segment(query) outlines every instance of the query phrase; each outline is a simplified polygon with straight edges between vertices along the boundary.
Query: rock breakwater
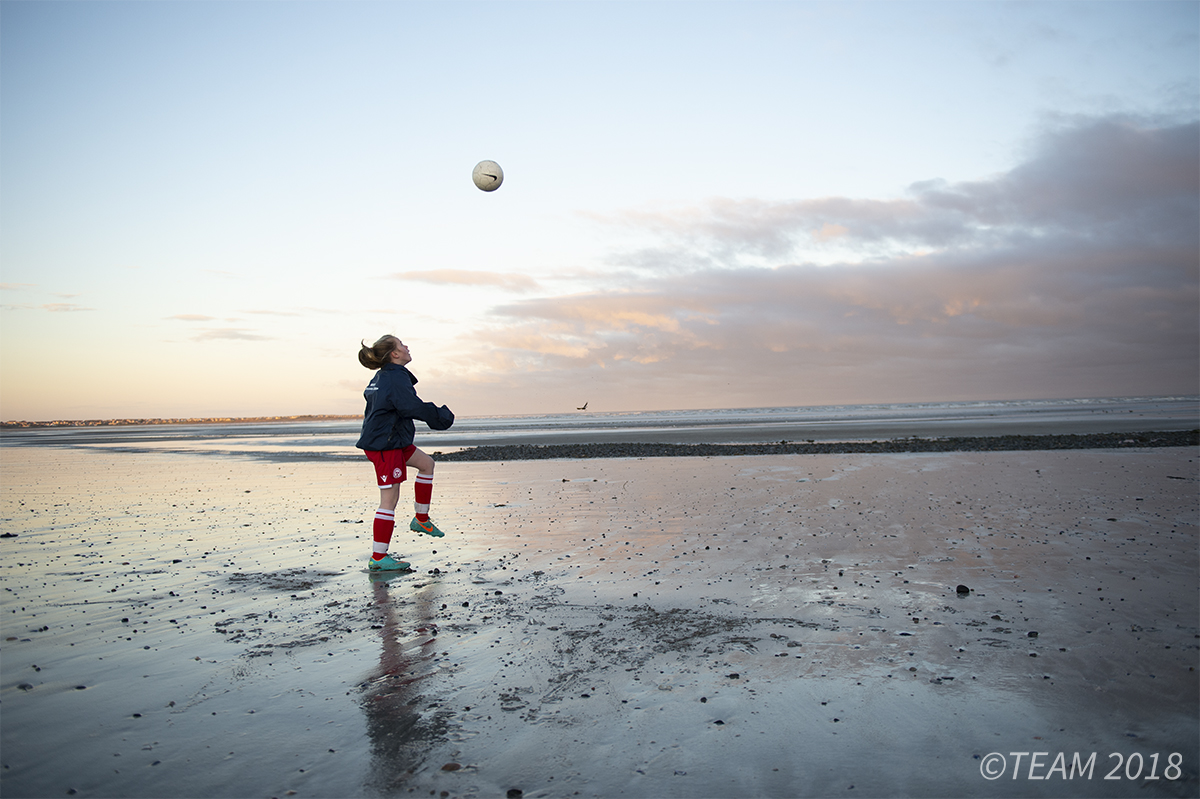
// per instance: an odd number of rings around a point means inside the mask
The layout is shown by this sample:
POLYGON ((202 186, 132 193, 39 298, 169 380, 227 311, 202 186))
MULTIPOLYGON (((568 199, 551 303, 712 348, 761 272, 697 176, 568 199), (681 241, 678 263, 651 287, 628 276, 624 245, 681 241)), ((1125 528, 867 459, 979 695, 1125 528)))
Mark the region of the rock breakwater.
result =
POLYGON ((603 443, 479 446, 448 453, 435 453, 440 461, 494 461, 563 459, 770 455, 793 454, 904 453, 939 453, 943 452, 1145 448, 1196 446, 1200 443, 1200 430, 1183 431, 1085 434, 1081 435, 1013 435, 978 437, 904 438, 880 441, 817 442, 811 441, 737 444, 623 443, 603 443))

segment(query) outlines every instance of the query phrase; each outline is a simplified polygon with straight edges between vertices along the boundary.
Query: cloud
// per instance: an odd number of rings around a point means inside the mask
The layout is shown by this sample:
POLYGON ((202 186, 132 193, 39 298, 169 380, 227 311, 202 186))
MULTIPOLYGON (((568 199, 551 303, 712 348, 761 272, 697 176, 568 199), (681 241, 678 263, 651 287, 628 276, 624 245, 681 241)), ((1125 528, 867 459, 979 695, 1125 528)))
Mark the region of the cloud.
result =
POLYGON ((641 269, 642 277, 623 288, 516 301, 494 308, 491 327, 463 338, 482 342, 461 365, 464 371, 512 370, 530 383, 569 388, 603 372, 602 384, 615 396, 630 393, 688 395, 690 406, 1081 396, 1194 392, 1200 378, 1197 310, 1200 290, 1200 124, 1154 125, 1118 117, 1072 121, 1039 135, 1024 161, 1005 173, 969 182, 929 181, 913 184, 906 198, 887 200, 830 197, 804 201, 716 200, 677 212, 629 213, 610 220, 656 237, 658 244, 620 259, 641 269), (814 257, 825 246, 840 258, 814 257))
POLYGON ((1038 143, 1032 158, 999 178, 944 187, 934 184, 913 186, 918 198, 928 208, 949 211, 973 226, 997 226, 1011 230, 1050 229, 1065 235, 1071 232, 1100 240, 1192 235, 1195 231, 1200 190, 1200 122, 1164 127, 1148 127, 1118 116, 1051 132, 1038 143))
POLYGON ((65 313, 89 311, 96 310, 92 308, 83 306, 72 303, 48 303, 40 306, 41 309, 54 313, 65 313))
MULTIPOLYGON (((11 311, 22 310, 41 310, 53 313, 62 313, 85 312, 96 310, 93 308, 69 302, 54 302, 35 305, 27 303, 21 304, 8 304, 0 305, 5 310, 11 311)), ((21 291, 25 289, 36 287, 36 284, 20 283, 1 283, 0 290, 8 291, 21 291)), ((51 296, 68 299, 80 296, 79 294, 56 293, 51 296)))
POLYGON ((913 183, 906 198, 884 200, 831 197, 783 202, 754 199, 716 199, 700 207, 654 212, 626 212, 610 221, 653 233, 674 246, 698 250, 719 261, 731 261, 746 253, 773 258, 804 257, 828 243, 854 248, 867 257, 902 248, 993 248, 1011 245, 1029 237, 1088 238, 1098 241, 1185 239, 1195 234, 1200 186, 1200 122, 1153 128, 1124 117, 1072 121, 1041 135, 1026 161, 1003 175, 951 185, 937 179, 913 183))
POLYGON ((199 314, 178 314, 165 318, 175 320, 193 322, 203 322, 215 320, 215 317, 199 314))
POLYGON ((439 285, 478 286, 498 288, 505 291, 518 292, 529 292, 538 289, 538 283, 528 275, 513 273, 496 273, 484 271, 445 269, 405 272, 388 275, 388 279, 422 282, 439 285))
POLYGON ((272 340, 272 337, 259 334, 253 331, 242 328, 210 328, 200 331, 193 339, 197 341, 231 340, 252 341, 263 341, 272 340))

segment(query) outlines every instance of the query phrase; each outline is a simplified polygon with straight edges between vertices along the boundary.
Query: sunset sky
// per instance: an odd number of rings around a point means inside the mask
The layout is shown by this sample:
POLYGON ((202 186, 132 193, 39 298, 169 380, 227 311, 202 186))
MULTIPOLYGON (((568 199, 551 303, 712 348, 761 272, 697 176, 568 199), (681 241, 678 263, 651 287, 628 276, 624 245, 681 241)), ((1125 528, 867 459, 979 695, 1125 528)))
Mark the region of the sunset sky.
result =
POLYGON ((395 332, 411 347, 421 396, 467 415, 602 411, 960 400, 1197 394, 1200 384, 1200 2, 1130 2, 22 2, 3 0, 0 16, 0 419, 21 420, 360 413, 368 373, 355 359, 360 340, 395 332), (483 158, 502 164, 506 182, 492 194, 474 188, 470 170, 483 158))

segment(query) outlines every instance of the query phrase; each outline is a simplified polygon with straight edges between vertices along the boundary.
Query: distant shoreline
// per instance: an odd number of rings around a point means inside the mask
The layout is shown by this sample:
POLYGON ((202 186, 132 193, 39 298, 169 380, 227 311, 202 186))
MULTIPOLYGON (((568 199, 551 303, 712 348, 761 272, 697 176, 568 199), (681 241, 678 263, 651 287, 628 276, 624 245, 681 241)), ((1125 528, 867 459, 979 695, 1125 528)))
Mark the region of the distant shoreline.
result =
POLYGON ((254 424, 282 422, 336 421, 361 419, 361 415, 309 415, 287 416, 176 418, 162 418, 90 420, 18 421, 10 421, 0 422, 0 429, 26 429, 64 427, 93 427, 140 426, 190 424, 254 424))

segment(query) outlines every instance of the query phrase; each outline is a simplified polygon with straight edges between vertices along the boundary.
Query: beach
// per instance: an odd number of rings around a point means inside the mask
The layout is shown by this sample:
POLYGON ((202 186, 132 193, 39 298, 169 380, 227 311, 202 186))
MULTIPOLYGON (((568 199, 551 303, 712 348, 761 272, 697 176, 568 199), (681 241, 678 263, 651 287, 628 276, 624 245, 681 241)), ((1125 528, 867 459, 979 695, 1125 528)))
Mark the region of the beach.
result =
POLYGON ((3 448, 0 687, 0 792, 7 797, 330 797, 403 795, 480 797, 1193 796, 1200 794, 1200 620, 1196 446, 1137 446, 1050 450, 567 458, 442 462, 437 469, 432 516, 448 535, 437 540, 397 530, 391 551, 413 562, 413 572, 378 577, 365 569, 377 496, 365 461, 198 454, 171 450, 24 446, 3 448))

